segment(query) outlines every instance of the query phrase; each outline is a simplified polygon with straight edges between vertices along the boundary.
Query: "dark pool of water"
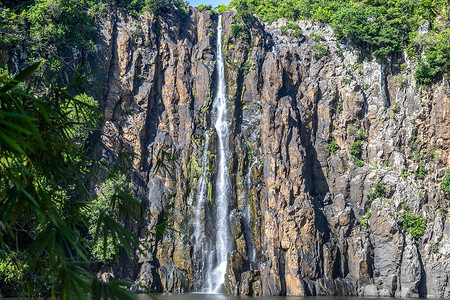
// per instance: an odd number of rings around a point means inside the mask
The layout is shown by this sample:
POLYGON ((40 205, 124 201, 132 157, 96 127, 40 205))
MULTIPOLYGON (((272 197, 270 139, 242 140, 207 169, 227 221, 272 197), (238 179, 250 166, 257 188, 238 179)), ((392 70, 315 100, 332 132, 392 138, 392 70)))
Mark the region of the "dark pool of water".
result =
MULTIPOLYGON (((159 300, 368 300, 368 298, 354 297, 335 296, 335 297, 326 296, 308 297, 286 296, 268 296, 264 297, 256 296, 252 297, 246 296, 239 296, 216 294, 210 294, 190 293, 185 294, 163 294, 153 295, 159 300)), ((139 295, 139 300, 150 300, 153 299, 145 295, 139 295)), ((372 300, 383 299, 381 298, 369 298, 372 300)))
MULTIPOLYGON (((319 296, 309 297, 287 296, 239 296, 216 294, 188 293, 184 294, 155 294, 151 297, 144 294, 137 295, 139 300, 203 300, 386 300, 386 298, 369 298, 357 297, 335 296, 319 296)), ((17 298, 0 298, 7 300, 20 300, 17 298)))

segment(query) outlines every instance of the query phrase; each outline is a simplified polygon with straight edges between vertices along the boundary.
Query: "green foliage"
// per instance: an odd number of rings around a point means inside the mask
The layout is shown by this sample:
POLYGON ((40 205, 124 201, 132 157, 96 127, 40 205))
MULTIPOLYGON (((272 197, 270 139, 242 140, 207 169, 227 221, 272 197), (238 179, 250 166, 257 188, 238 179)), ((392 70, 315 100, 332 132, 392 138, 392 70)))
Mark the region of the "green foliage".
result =
MULTIPOLYGON (((350 152, 354 157, 355 162, 358 167, 363 167, 365 162, 361 161, 362 147, 361 141, 367 138, 365 133, 363 129, 361 129, 358 134, 358 139, 352 144, 350 148, 350 152)), ((349 134, 352 135, 356 134, 356 128, 352 125, 350 125, 349 130, 349 134)))
POLYGON ((290 22, 286 25, 284 25, 280 26, 280 30, 282 34, 286 34, 288 33, 288 29, 291 30, 291 35, 295 37, 298 37, 302 35, 303 33, 302 29, 300 28, 299 24, 292 22, 290 22))
MULTIPOLYGON (((242 73, 245 78, 248 74, 250 70, 249 61, 248 59, 243 63, 242 68, 242 73)), ((245 109, 245 107, 248 109, 247 105, 246 107, 245 105, 243 109, 245 109)))
POLYGON ((364 129, 362 127, 359 131, 358 135, 358 139, 362 141, 363 140, 367 140, 367 136, 364 129))
POLYGON ((238 38, 243 30, 243 26, 239 24, 232 24, 231 27, 231 32, 233 36, 233 37, 238 38))
POLYGON ((325 37, 323 35, 317 34, 314 32, 313 31, 310 35, 311 39, 312 39, 316 42, 324 41, 325 39, 325 37))
POLYGON ((450 46, 448 41, 450 40, 450 28, 448 25, 448 16, 447 19, 447 24, 439 24, 434 31, 427 33, 423 38, 423 45, 417 45, 417 38, 416 40, 416 44, 420 50, 426 51, 425 57, 420 59, 415 74, 415 78, 419 83, 428 84, 435 82, 440 79, 442 74, 446 73, 448 74, 450 70, 450 46))
POLYGON ((416 149, 415 151, 414 149, 412 160, 416 162, 421 162, 424 157, 424 155, 420 153, 420 150, 416 149))
POLYGON ((251 15, 256 13, 266 22, 271 23, 282 17, 286 18, 291 21, 297 21, 305 18, 314 21, 322 21, 330 23, 336 36, 341 39, 350 39, 362 49, 362 56, 374 56, 379 61, 384 61, 406 49, 410 56, 418 56, 424 51, 425 57, 419 66, 415 78, 422 83, 434 82, 449 71, 450 54, 448 41, 450 37, 448 6, 448 1, 444 0, 428 1, 395 0, 377 1, 356 0, 356 1, 328 0, 233 0, 228 8, 235 7, 238 11, 243 8, 251 15), (426 19, 431 22, 431 30, 426 35, 426 42, 418 45, 415 40, 418 28, 426 19))
POLYGON ((446 198, 450 198, 450 171, 447 171, 445 176, 441 183, 440 184, 440 188, 443 192, 446 198))
POLYGON ((187 21, 189 10, 188 8, 183 6, 179 6, 176 11, 180 19, 183 23, 187 21))
POLYGON ((337 113, 341 114, 343 110, 343 100, 340 98, 338 102, 337 107, 336 109, 337 113))
POLYGON ((421 83, 425 84, 429 84, 436 81, 438 78, 437 74, 440 70, 439 66, 435 65, 423 60, 421 60, 416 70, 415 75, 415 79, 421 83))
POLYGON ((387 192, 387 188, 383 185, 381 181, 378 181, 376 184, 372 193, 368 194, 367 198, 368 198, 367 202, 371 203, 374 200, 378 198, 386 196, 387 192))
POLYGON ((361 140, 357 140, 351 145, 350 152, 354 156, 359 158, 361 155, 361 140))
POLYGON ((300 27, 298 23, 291 22, 290 21, 287 25, 288 28, 292 30, 300 29, 300 27))
POLYGON ((331 153, 335 154, 336 152, 339 148, 339 146, 336 141, 332 141, 328 144, 327 148, 331 153))
POLYGON ((17 280, 19 281, 23 279, 25 271, 31 267, 28 264, 20 259, 20 253, 18 257, 14 257, 12 253, 7 253, 4 257, 0 259, 0 277, 7 283, 17 280))
POLYGON ((409 175, 405 169, 403 168, 402 167, 401 174, 402 179, 406 180, 409 175))
POLYGON ((398 113, 399 111, 398 102, 395 102, 393 107, 392 108, 393 113, 398 113))
POLYGON ((89 249, 90 247, 92 257, 96 260, 103 261, 111 260, 116 253, 114 248, 114 244, 111 235, 107 235, 106 246, 103 239, 95 239, 96 234, 104 235, 100 230, 97 234, 97 225, 100 217, 103 213, 109 217, 114 218, 115 213, 111 208, 111 204, 117 195, 130 192, 131 187, 127 181, 126 176, 124 175, 115 174, 114 176, 106 180, 100 187, 98 197, 91 202, 92 203, 90 209, 85 211, 85 216, 87 217, 89 224, 88 230, 90 235, 90 242, 89 249))
MULTIPOLYGON (((116 4, 125 5, 128 12, 135 16, 137 16, 143 12, 149 12, 156 15, 160 14, 163 11, 171 7, 175 7, 177 10, 182 7, 186 5, 186 2, 182 0, 122 0, 124 1, 115 0, 116 4)), ((178 11, 179 15, 183 14, 178 11)))
POLYGON ((109 7, 108 3, 96 1, 93 2, 93 4, 91 0, 91 2, 88 10, 89 14, 94 20, 103 19, 107 16, 109 7))
POLYGON ((254 7, 252 2, 245 0, 234 0, 232 6, 231 3, 229 7, 233 6, 235 7, 237 12, 234 17, 235 21, 242 22, 247 28, 253 21, 253 15, 254 7))
POLYGON ((432 246, 432 253, 437 254, 435 253, 439 253, 439 249, 437 245, 433 245, 435 246, 432 246))
POLYGON ((365 227, 367 227, 368 226, 367 221, 366 219, 362 219, 361 221, 361 225, 365 227))
POLYGON ((217 11, 218 13, 222 13, 226 11, 227 11, 227 7, 223 4, 222 4, 218 6, 217 7, 217 11))
MULTIPOLYGON (((55 47, 59 50, 64 47, 74 47, 87 52, 93 52, 95 48, 93 42, 94 35, 96 30, 94 23, 96 19, 105 17, 112 6, 120 6, 125 8, 129 13, 135 17, 145 11, 158 15, 165 10, 174 8, 183 22, 187 19, 188 13, 185 1, 181 0, 102 0, 98 1, 90 0, 37 0, 33 1, 23 1, 21 5, 11 5, 16 1, 8 1, 4 2, 9 8, 0 11, 0 31, 18 36, 30 38, 34 43, 51 48, 55 47)), ((0 40, 1 46, 12 46, 17 45, 18 40, 13 38, 1 35, 0 40)), ((39 50, 39 46, 32 46, 30 54, 39 50)))
POLYGON ((436 147, 432 147, 430 148, 425 150, 425 159, 429 160, 438 161, 440 158, 440 154, 442 150, 440 148, 436 147))
POLYGON ((303 33, 302 29, 298 28, 299 29, 294 29, 294 30, 292 34, 294 37, 300 37, 303 33))
POLYGON ((445 206, 441 205, 439 208, 439 211, 444 214, 447 214, 448 210, 449 209, 445 206))
POLYGON ((408 138, 407 143, 410 148, 414 150, 416 147, 417 136, 413 135, 412 136, 408 138))
POLYGON ((208 182, 208 185, 207 198, 210 203, 214 202, 213 201, 213 190, 212 183, 210 182, 208 182))
POLYGON ((338 56, 342 59, 344 59, 343 51, 341 46, 339 42, 340 41, 336 41, 335 45, 336 45, 337 50, 338 48, 338 56))
POLYGON ((421 164, 415 172, 415 174, 418 178, 423 179, 424 179, 427 173, 427 171, 425 167, 421 164))
MULTIPOLYGON (((9 286, 7 273, 21 279, 12 293, 21 292, 30 297, 35 297, 47 292, 50 297, 61 299, 87 299, 87 294, 95 295, 95 300, 102 296, 112 298, 115 294, 127 299, 136 299, 132 294, 122 289, 130 284, 115 281, 104 283, 97 280, 90 267, 89 244, 80 233, 92 226, 87 213, 95 210, 88 191, 87 180, 93 167, 105 174, 115 174, 114 170, 103 164, 99 164, 86 155, 85 142, 90 130, 96 127, 100 119, 98 111, 92 98, 82 94, 78 96, 73 95, 89 88, 88 82, 92 80, 94 73, 86 73, 79 67, 68 84, 61 84, 57 78, 52 80, 31 80, 33 73, 39 68, 39 64, 33 64, 18 74, 12 80, 10 76, 0 76, 0 163, 0 231, 0 289, 3 294, 9 286)), ((109 215, 100 210, 92 243, 103 240, 105 246, 110 236, 115 256, 122 248, 130 257, 136 250, 143 251, 147 248, 131 232, 109 215)), ((138 214, 139 202, 125 193, 119 193, 108 205, 108 209, 115 212, 122 219, 128 218, 131 223, 139 221, 138 214)))
POLYGON ((348 134, 352 136, 355 136, 357 131, 357 126, 356 128, 355 124, 350 124, 348 127, 348 134))
POLYGON ((392 167, 392 165, 388 160, 384 160, 381 162, 381 166, 382 166, 386 168, 388 168, 392 167))
POLYGON ((404 11, 410 11, 412 8, 408 1, 391 1, 383 5, 373 5, 365 6, 361 3, 342 7, 331 16, 331 24, 337 37, 349 37, 357 44, 363 48, 373 49, 372 54, 379 60, 384 60, 387 56, 400 51, 403 40, 405 38, 402 27, 408 26, 408 20, 404 11))
POLYGON ((93 44, 92 40, 95 28, 92 19, 84 8, 82 2, 77 0, 38 0, 35 5, 29 9, 30 33, 32 39, 41 43, 56 45, 57 47, 70 46, 76 46, 89 51, 93 51, 93 44))
POLYGON ((198 8, 201 13, 203 10, 212 10, 212 6, 211 5, 207 5, 202 4, 198 5, 198 8))
POLYGON ((364 166, 364 162, 362 161, 357 157, 355 157, 355 162, 358 167, 362 167, 364 166))
POLYGON ((369 220, 372 214, 371 211, 367 211, 364 217, 361 221, 361 225, 365 227, 368 227, 368 218, 369 220))
POLYGON ((403 73, 401 73, 397 75, 394 80, 399 88, 404 88, 406 85, 408 80, 407 76, 403 73))
POLYGON ((410 233, 415 239, 416 240, 420 238, 423 234, 426 227, 426 219, 419 216, 414 215, 412 212, 408 212, 403 215, 402 229, 405 231, 410 233))
POLYGON ((329 54, 329 50, 328 49, 325 45, 320 44, 316 44, 313 46, 314 52, 314 57, 317 61, 318 60, 325 56, 329 54))

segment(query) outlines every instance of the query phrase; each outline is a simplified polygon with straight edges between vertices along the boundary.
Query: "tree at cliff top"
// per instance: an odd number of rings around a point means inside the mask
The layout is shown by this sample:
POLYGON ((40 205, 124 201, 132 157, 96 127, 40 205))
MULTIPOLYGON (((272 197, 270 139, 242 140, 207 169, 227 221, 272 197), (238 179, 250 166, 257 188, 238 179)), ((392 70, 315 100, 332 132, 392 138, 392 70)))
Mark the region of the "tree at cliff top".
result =
MULTIPOLYGON (((100 201, 92 201, 86 185, 94 167, 98 171, 101 165, 87 155, 86 141, 90 133, 97 124, 100 115, 92 98, 80 93, 94 74, 85 74, 79 67, 68 84, 61 84, 59 78, 43 79, 33 76, 40 64, 36 62, 12 78, 4 69, 0 78, 0 268, 0 292, 5 296, 21 296, 26 297, 47 296, 60 299, 86 299, 89 293, 91 299, 136 299, 126 288, 131 285, 125 282, 113 281, 106 283, 97 279, 92 267, 92 257, 107 257, 108 253, 117 258, 121 250, 132 256, 134 250, 141 250, 145 248, 136 237, 116 219, 139 221, 139 202, 128 194, 122 187, 109 189, 109 196, 100 201), (97 252, 88 251, 96 244, 97 252), (86 233, 89 228, 92 234, 90 239, 86 233), (119 218, 112 217, 112 210, 119 218)), ((109 168, 105 165, 103 171, 112 180, 124 181, 119 175, 120 168, 109 168)))
POLYGON ((246 14, 256 13, 265 21, 270 23, 282 17, 292 21, 297 21, 303 19, 309 19, 314 22, 318 21, 329 22, 338 38, 348 38, 361 48, 363 56, 375 56, 378 61, 384 61, 406 49, 410 58, 418 58, 419 64, 415 78, 419 81, 426 84, 436 81, 444 74, 449 73, 450 55, 450 29, 449 25, 450 9, 446 0, 363 0, 357 1, 335 0, 233 0, 229 6, 237 9, 240 15, 244 9, 246 14), (418 34, 419 26, 430 24, 428 32, 424 34, 418 34), (420 54, 424 52, 424 57, 420 54))
MULTIPOLYGON (((4 0, 0 2, 0 7, 5 8, 0 11, 0 31, 19 36, 23 38, 29 38, 33 41, 45 46, 56 47, 57 50, 66 47, 76 47, 80 50, 88 52, 94 51, 94 47, 93 40, 96 28, 95 21, 99 18, 106 16, 108 10, 115 6, 124 8, 132 15, 137 16, 145 11, 155 14, 158 14, 166 8, 183 6, 187 3, 182 0, 90 0, 83 1, 77 0, 47 0, 23 1, 19 2, 15 0, 4 0)), ((0 38, 0 44, 8 46, 15 46, 18 41, 2 35, 0 38)), ((37 49, 37 47, 31 47, 28 51, 31 57, 37 49)))

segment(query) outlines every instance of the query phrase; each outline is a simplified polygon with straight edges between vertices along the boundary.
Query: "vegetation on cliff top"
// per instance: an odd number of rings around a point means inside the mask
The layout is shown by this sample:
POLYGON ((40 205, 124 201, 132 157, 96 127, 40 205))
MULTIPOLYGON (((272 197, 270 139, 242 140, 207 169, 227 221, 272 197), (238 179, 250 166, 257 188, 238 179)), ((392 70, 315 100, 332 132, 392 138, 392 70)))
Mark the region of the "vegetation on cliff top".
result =
POLYGON ((450 66, 450 29, 449 25, 450 9, 446 0, 361 0, 357 1, 335 0, 233 0, 228 8, 235 7, 239 14, 251 15, 258 14, 264 21, 271 23, 283 17, 291 21, 296 21, 304 19, 326 22, 330 24, 336 36, 342 39, 347 38, 360 47, 362 56, 374 56, 379 61, 385 61, 405 50, 411 59, 417 59, 418 65, 415 76, 420 83, 428 84, 439 80, 443 74, 448 74, 450 66))
MULTIPOLYGON (((450 28, 449 24, 450 10, 447 0, 360 0, 356 1, 338 0, 233 0, 228 8, 235 7, 237 11, 237 19, 245 24, 250 22, 253 14, 257 14, 265 21, 270 23, 282 17, 292 21, 307 19, 326 22, 330 24, 338 38, 347 38, 360 47, 362 56, 374 56, 379 61, 385 61, 405 50, 410 58, 418 61, 415 76, 417 81, 424 84, 435 82, 450 71, 450 28)), ((182 0, 103 0, 99 1, 89 0, 38 0, 30 1, 2 0, 0 6, 6 8, 0 12, 0 30, 29 38, 40 43, 60 47, 67 46, 71 47, 75 46, 88 52, 94 50, 93 39, 96 19, 106 15, 108 7, 117 6, 122 7, 135 16, 145 11, 158 14, 168 7, 176 7, 180 9, 188 3, 182 0)), ((0 44, 11 42, 9 38, 1 36, 0 44)), ((208 6, 199 6, 200 10, 212 8, 208 6)), ((223 12, 223 5, 217 8, 223 12)))
MULTIPOLYGON (((109 8, 116 6, 122 7, 132 15, 136 16, 146 11, 151 13, 158 14, 168 7, 180 7, 188 4, 182 0, 102 0, 98 1, 94 0, 40 0, 28 1, 2 0, 0 3, 0 31, 10 34, 29 39, 42 45, 55 47, 58 49, 65 47, 76 47, 80 50, 91 52, 94 50, 93 38, 96 29, 95 22, 98 18, 104 17, 107 13, 109 8)), ((0 36, 0 44, 7 46, 18 42, 16 40, 4 35, 0 36)), ((32 48, 31 52, 38 49, 32 48)))

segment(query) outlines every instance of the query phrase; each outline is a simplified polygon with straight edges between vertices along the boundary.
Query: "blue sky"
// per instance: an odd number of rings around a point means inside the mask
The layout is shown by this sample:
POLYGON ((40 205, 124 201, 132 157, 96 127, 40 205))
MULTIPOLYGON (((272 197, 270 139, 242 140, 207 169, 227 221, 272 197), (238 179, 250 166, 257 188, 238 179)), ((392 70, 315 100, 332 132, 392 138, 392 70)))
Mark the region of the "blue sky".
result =
POLYGON ((208 4, 213 6, 214 7, 219 5, 222 4, 228 5, 229 4, 231 0, 189 0, 188 1, 191 6, 197 6, 201 4, 208 4))

